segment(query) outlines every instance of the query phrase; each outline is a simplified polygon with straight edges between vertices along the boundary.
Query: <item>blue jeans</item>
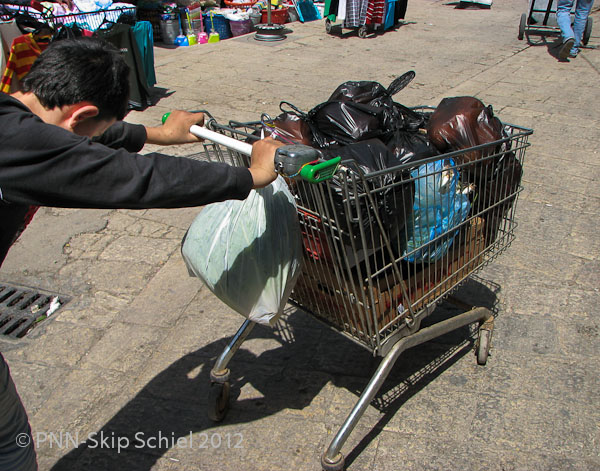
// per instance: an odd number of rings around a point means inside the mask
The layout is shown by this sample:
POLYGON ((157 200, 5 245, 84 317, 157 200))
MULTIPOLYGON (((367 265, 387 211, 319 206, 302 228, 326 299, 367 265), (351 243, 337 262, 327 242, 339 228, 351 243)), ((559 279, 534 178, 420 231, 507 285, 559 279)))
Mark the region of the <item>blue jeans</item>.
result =
POLYGON ((576 54, 581 44, 583 34, 589 14, 595 0, 577 0, 573 25, 571 27, 571 9, 576 0, 558 0, 557 7, 557 22, 560 29, 563 43, 569 39, 574 39, 574 44, 570 52, 576 54))

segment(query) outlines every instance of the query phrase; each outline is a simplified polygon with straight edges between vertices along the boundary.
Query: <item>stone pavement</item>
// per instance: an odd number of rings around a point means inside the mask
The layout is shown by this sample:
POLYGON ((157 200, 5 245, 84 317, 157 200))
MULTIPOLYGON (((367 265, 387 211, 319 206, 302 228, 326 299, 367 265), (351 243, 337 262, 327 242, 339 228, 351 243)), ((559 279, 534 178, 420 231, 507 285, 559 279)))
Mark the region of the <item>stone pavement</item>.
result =
MULTIPOLYGON (((416 79, 394 98, 407 105, 435 105, 445 96, 473 95, 492 105, 502 120, 534 129, 525 161, 524 190, 519 201, 516 239, 509 250, 459 291, 472 301, 495 306, 497 316, 491 355, 486 367, 477 366, 465 328, 405 353, 343 448, 349 470, 600 470, 599 289, 600 141, 599 36, 594 30, 588 48, 570 62, 558 62, 553 37, 534 36, 522 41, 517 40, 519 17, 528 7, 524 0, 496 1, 490 10, 460 9, 445 1, 409 1, 408 23, 395 30, 361 40, 353 30, 328 36, 322 22, 289 24, 293 32, 281 43, 258 43, 250 36, 182 49, 155 48, 156 72, 164 96, 155 107, 128 115, 128 120, 154 126, 168 109, 207 109, 219 120, 256 120, 262 111, 276 116, 281 99, 306 110, 326 99, 336 86, 346 80, 376 80, 386 85, 406 70, 416 70, 416 79)), ((73 300, 23 340, 0 342, 30 417, 41 470, 269 470, 318 470, 321 454, 353 406, 379 361, 365 350, 292 308, 274 329, 257 327, 232 361, 232 405, 226 420, 217 426, 206 418, 209 371, 216 357, 243 321, 186 272, 179 252, 181 237, 199 210, 193 209, 129 211, 42 209, 0 268, 0 280, 65 294, 73 300), (74 446, 88 437, 87 446, 74 446)), ((181 156, 193 153, 198 146, 190 145, 168 150, 181 156)))

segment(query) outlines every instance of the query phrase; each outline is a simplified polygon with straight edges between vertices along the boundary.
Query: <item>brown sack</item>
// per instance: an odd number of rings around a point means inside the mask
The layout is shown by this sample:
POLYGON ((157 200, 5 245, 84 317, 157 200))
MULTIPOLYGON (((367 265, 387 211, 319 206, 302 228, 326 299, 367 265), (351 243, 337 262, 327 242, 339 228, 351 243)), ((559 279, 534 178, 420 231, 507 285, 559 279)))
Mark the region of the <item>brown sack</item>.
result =
POLYGON ((277 117, 272 123, 274 128, 267 127, 266 130, 276 130, 276 134, 280 136, 282 140, 289 144, 293 143, 313 146, 312 133, 308 125, 305 120, 295 114, 284 112, 277 117))
MULTIPOLYGON (((494 116, 491 105, 486 107, 478 98, 464 96, 444 98, 430 117, 427 127, 427 135, 435 147, 442 153, 446 152, 466 149, 471 147, 496 141, 502 138, 502 125, 499 119, 494 116)), ((492 153, 494 148, 467 152, 456 159, 458 164, 472 161, 492 153)))

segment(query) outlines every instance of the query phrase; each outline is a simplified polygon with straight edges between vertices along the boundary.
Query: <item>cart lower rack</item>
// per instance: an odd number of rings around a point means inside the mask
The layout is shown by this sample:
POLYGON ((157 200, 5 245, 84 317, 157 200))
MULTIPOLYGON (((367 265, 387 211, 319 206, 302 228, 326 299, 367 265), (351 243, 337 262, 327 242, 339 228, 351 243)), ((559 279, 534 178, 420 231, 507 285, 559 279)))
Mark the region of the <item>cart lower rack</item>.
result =
MULTIPOLYGON (((303 269, 291 296, 291 302, 383 359, 356 404, 322 456, 321 463, 324 470, 341 470, 344 466, 343 445, 385 380, 399 356, 406 350, 476 321, 479 325, 476 347, 477 363, 486 364, 493 328, 493 315, 487 308, 470 306, 461 314, 421 329, 421 323, 438 303, 483 266, 491 262, 511 244, 516 226, 514 216, 521 187, 522 163, 532 130, 505 124, 503 139, 492 143, 429 158, 417 162, 366 174, 351 161, 344 161, 332 179, 315 184, 300 180, 288 180, 289 186, 296 199, 304 247, 303 269)), ((208 415, 215 421, 222 420, 227 412, 230 388, 228 363, 254 327, 254 323, 246 320, 218 359, 212 370, 208 415)), ((201 158, 248 166, 248 155, 213 142, 205 142, 201 158)), ((260 122, 221 125, 211 118, 206 127, 239 140, 255 140, 260 122)))

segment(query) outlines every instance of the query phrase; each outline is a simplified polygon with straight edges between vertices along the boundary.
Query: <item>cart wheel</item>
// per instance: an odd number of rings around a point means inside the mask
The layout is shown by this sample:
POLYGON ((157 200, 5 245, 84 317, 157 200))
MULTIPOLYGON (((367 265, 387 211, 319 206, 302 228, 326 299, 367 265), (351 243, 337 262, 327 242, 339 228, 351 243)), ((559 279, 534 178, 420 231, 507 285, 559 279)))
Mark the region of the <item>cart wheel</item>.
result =
POLYGON ((367 34, 367 27, 368 26, 364 25, 358 28, 358 36, 361 38, 366 38, 367 34))
POLYGON ((325 459, 325 452, 321 457, 321 465, 323 471, 343 471, 345 464, 345 460, 344 456, 340 453, 336 456, 336 461, 332 463, 328 460, 325 459))
POLYGON ((587 45, 591 35, 593 23, 593 19, 590 17, 588 17, 584 31, 582 39, 583 45, 587 45))
POLYGON ((219 422, 223 420, 227 413, 229 407, 230 385, 229 381, 222 383, 211 382, 208 398, 208 416, 212 421, 219 422))
POLYGON ((326 19, 325 26, 326 33, 330 34, 332 29, 332 24, 330 20, 328 19, 326 19))
POLYGON ((486 365, 489 353, 491 335, 491 331, 487 329, 480 329, 477 348, 477 363, 480 365, 486 365))
POLYGON ((520 20, 518 38, 519 40, 523 40, 526 26, 527 22, 527 14, 523 13, 521 16, 520 20))

